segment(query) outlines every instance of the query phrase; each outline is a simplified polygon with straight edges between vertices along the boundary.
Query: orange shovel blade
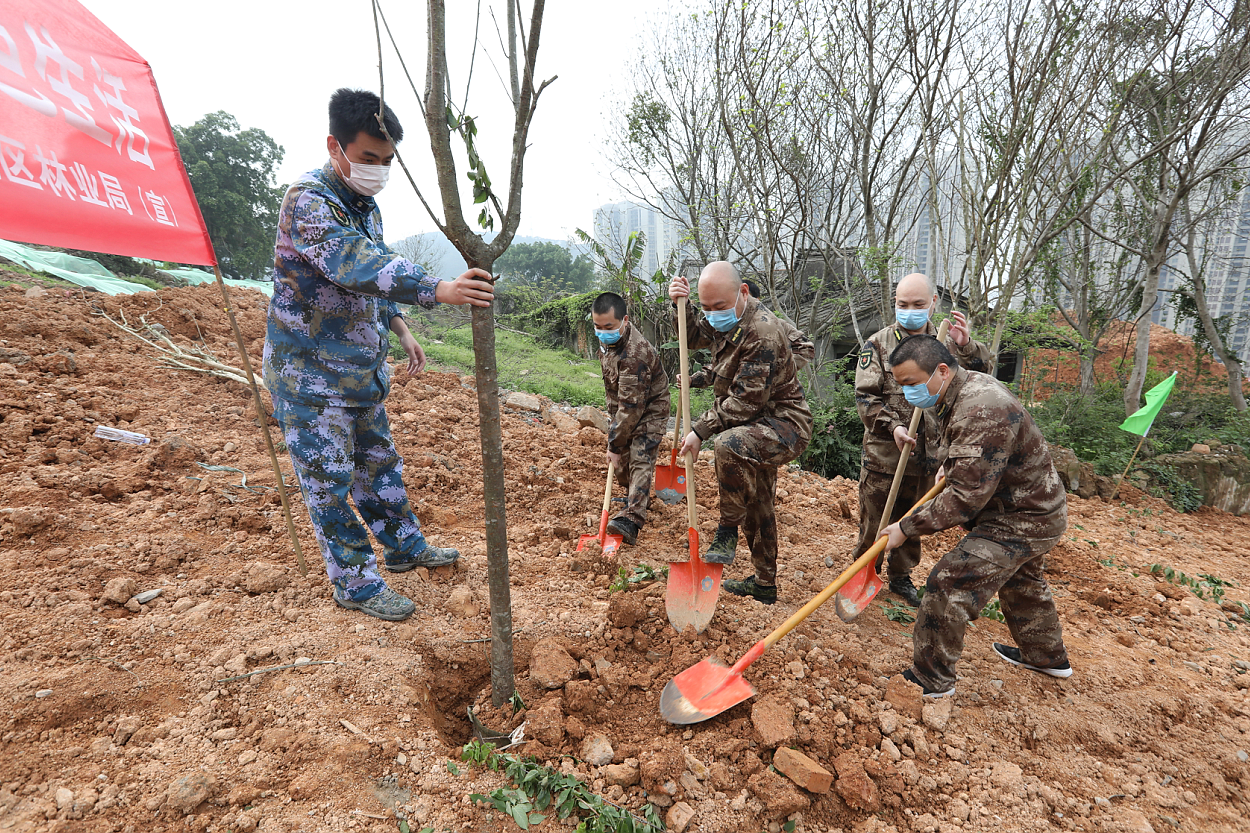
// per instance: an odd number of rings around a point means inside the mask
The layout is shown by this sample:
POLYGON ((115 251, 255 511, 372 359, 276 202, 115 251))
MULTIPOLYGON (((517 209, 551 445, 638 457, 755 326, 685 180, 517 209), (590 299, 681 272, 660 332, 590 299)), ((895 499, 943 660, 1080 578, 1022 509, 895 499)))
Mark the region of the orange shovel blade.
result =
POLYGON ((662 716, 672 724, 689 724, 706 720, 754 696, 756 691, 742 675, 713 656, 698 663, 670 680, 662 692, 660 704, 662 716))
POLYGON ((616 537, 616 546, 619 546, 621 540, 619 536, 607 536, 606 530, 609 514, 609 510, 603 510, 601 517, 601 522, 599 527, 599 531, 595 534, 584 534, 579 537, 579 542, 576 550, 581 551, 587 543, 593 541, 597 542, 606 549, 606 537, 616 537))
POLYGON ((706 628, 714 614, 720 590, 724 565, 708 563, 702 560, 699 555, 698 530, 692 527, 688 531, 690 557, 688 562, 670 564, 665 603, 668 618, 672 626, 680 633, 689 625, 693 625, 697 633, 706 628))
POLYGON ((866 609, 883 587, 884 583, 874 568, 875 564, 870 562, 844 584, 834 598, 836 613, 843 622, 852 622, 866 609))
POLYGON ((602 544, 602 557, 613 557, 623 542, 622 535, 605 534, 602 544))
POLYGON ((657 492, 670 489, 680 494, 686 494, 686 470, 676 464, 676 448, 671 453, 670 464, 661 464, 656 466, 656 473, 655 488, 657 492))

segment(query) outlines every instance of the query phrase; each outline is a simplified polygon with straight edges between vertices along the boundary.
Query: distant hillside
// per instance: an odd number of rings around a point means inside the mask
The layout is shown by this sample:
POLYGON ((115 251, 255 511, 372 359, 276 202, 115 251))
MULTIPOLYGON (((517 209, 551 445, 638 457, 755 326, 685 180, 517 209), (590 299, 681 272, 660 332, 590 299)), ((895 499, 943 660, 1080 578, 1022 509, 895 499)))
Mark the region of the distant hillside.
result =
MULTIPOLYGON (((459 275, 468 268, 465 261, 447 239, 438 232, 428 232, 404 238, 390 245, 406 255, 405 249, 409 244, 421 250, 430 252, 428 260, 435 274, 444 277, 459 275)), ((517 235, 512 244, 551 242, 566 248, 575 256, 588 253, 588 247, 571 241, 531 236, 517 235)), ((489 234, 485 239, 492 240, 495 235, 489 234)))

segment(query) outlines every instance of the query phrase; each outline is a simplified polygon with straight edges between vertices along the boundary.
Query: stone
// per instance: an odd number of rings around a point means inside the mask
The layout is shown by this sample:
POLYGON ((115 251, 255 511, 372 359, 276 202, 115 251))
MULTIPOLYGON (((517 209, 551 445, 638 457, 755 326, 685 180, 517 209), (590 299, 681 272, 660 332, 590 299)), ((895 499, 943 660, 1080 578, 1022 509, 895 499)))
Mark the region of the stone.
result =
POLYGON ((100 601, 121 605, 125 605, 135 594, 137 590, 137 583, 133 578, 125 577, 120 577, 109 580, 106 584, 100 601))
POLYGON ((603 412, 594 406, 587 405, 581 407, 577 412, 576 417, 580 427, 584 428, 589 427, 594 428, 600 432, 606 434, 609 426, 606 416, 603 412))
POLYGON ((793 705, 788 701, 777 696, 766 696, 757 700, 752 706, 751 720, 765 747, 775 748, 792 742, 796 736, 793 705))
POLYGON ((275 592, 286 587, 288 583, 288 578, 284 569, 276 564, 261 562, 255 562, 249 567, 245 586, 245 590, 251 595, 275 592))
POLYGON ((37 299, 46 297, 49 293, 46 289, 38 285, 34 285, 27 289, 24 294, 25 298, 30 299, 37 299))
POLYGON ((140 720, 137 716, 124 716, 118 719, 113 736, 113 743, 119 746, 124 746, 139 729, 142 724, 140 720))
POLYGON ((646 616, 645 605, 639 593, 618 592, 611 595, 607 614, 609 623, 614 627, 621 628, 633 627, 639 621, 646 616))
POLYGON ((1140 810, 1128 809, 1123 812, 1121 829, 1129 833, 1155 833, 1155 829, 1144 814, 1140 810))
POLYGON ((577 434, 581 427, 582 427, 574 417, 556 408, 552 408, 544 414, 544 421, 553 426, 560 434, 567 435, 572 435, 577 434))
POLYGON ((50 520, 49 513, 43 508, 20 507, 13 510, 8 519, 13 525, 15 534, 22 537, 30 536, 48 524, 50 520))
POLYGON ((170 808, 185 815, 190 815, 201 804, 212 796, 216 788, 216 779, 212 774, 204 772, 198 772, 174 780, 169 784, 167 792, 167 803, 170 808))
POLYGON ((676 802, 669 810, 665 818, 667 828, 675 833, 683 833, 695 815, 694 809, 684 802, 676 802))
POLYGON ((684 758, 687 769, 699 780, 706 780, 710 774, 710 768, 700 760, 689 753, 685 753, 684 758))
POLYGON ((162 587, 150 590, 141 592, 134 596, 133 600, 142 605, 151 602, 162 594, 163 590, 162 587))
POLYGON ((1006 761, 995 761, 991 768, 990 782, 994 785, 1012 793, 1018 793, 1024 791, 1023 772, 1022 768, 1016 764, 1006 761))
POLYGON ((897 713, 890 711, 883 711, 878 716, 878 722, 882 735, 887 736, 891 736, 898 730, 899 724, 899 719, 897 713))
POLYGON ((471 589, 466 585, 462 585, 453 589, 445 603, 446 610, 454 615, 464 618, 475 618, 480 612, 480 607, 474 599, 471 589))
POLYGON ((800 787, 810 792, 824 794, 829 792, 833 781, 833 775, 813 760, 799 751, 784 746, 777 749, 773 758, 773 766, 800 787))
POLYGON ((884 737, 880 744, 880 748, 883 754, 892 762, 899 762, 903 754, 889 737, 884 737))
POLYGON ((925 725, 937 732, 944 732, 950 720, 953 709, 953 699, 948 697, 924 703, 922 710, 922 717, 925 725))
POLYGON ((604 767, 602 774, 607 785, 616 785, 626 788, 640 783, 641 774, 638 765, 625 764, 610 764, 604 767))
POLYGON ((68 811, 73 805, 74 793, 66 787, 60 787, 55 791, 54 798, 58 811, 68 811))
POLYGON ((752 775, 747 783, 747 787, 753 795, 763 803, 772 816, 787 816, 810 807, 810 799, 792 783, 772 770, 765 767, 752 775))
POLYGON ((548 747, 558 748, 563 740, 565 732, 560 698, 556 697, 543 702, 538 708, 530 710, 526 715, 527 733, 548 747))
POLYGON ((503 402, 505 406, 520 410, 538 413, 542 411, 542 401, 535 395, 519 391, 514 391, 505 396, 503 402))
POLYGON ((896 711, 917 721, 922 720, 923 706, 923 693, 920 687, 906 680, 900 673, 889 679, 885 694, 885 700, 891 704, 896 711))
POLYGON ((604 734, 596 733, 584 739, 581 745, 581 756, 590 766, 605 766, 613 761, 615 752, 609 739, 604 734))
POLYGON ((573 679, 577 672, 578 665, 559 643, 550 639, 543 639, 536 643, 532 649, 530 663, 530 679, 537 685, 544 689, 555 689, 560 688, 573 679))
POLYGON ((865 770, 862 761, 852 752, 845 752, 833 761, 837 777, 835 789, 845 802, 853 808, 872 813, 880 809, 881 804, 878 789, 865 770))

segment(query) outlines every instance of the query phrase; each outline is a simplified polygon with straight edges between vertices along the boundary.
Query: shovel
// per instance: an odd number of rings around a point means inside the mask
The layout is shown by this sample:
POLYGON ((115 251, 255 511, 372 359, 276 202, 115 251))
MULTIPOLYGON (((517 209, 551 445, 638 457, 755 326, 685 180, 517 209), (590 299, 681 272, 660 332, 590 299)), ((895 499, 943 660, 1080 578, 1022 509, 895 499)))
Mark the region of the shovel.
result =
MULTIPOLYGON (((688 563, 670 563, 665 602, 669 623, 680 633, 690 624, 700 633, 706 628, 714 613, 720 589, 724 565, 707 563, 700 558, 696 511, 695 455, 691 454, 685 461, 689 557, 688 563)), ((687 298, 679 299, 677 312, 679 332, 681 373, 681 412, 682 420, 688 431, 691 424, 689 382, 689 369, 686 324, 686 310, 687 298)), ((675 447, 681 447, 678 439, 675 447)))
POLYGON ((614 555, 622 543, 622 537, 618 535, 608 534, 606 529, 609 517, 614 470, 614 464, 609 462, 600 527, 597 534, 585 534, 580 536, 576 551, 581 551, 588 542, 596 541, 600 544, 603 556, 608 557, 614 555))
MULTIPOLYGON (((852 623, 880 591, 884 584, 874 563, 873 568, 861 570, 850 579, 835 598, 835 611, 843 622, 852 623)), ((877 534, 879 538, 882 533, 891 523, 890 519, 910 456, 910 451, 900 454, 886 504, 883 511, 877 534)), ((922 416, 922 409, 914 408, 907 435, 915 438, 922 416)), ((937 337, 943 343, 949 329, 949 318, 940 324, 937 337)))
POLYGON ((679 407, 675 420, 673 445, 670 456, 670 464, 657 464, 655 482, 656 496, 665 503, 670 505, 679 502, 687 490, 686 483, 687 477, 686 470, 682 467, 678 467, 676 461, 677 452, 680 445, 682 419, 679 407))
MULTIPOLYGON (((755 695, 756 689, 742 676, 743 672, 769 648, 793 629, 845 585, 856 572, 866 567, 884 550, 887 538, 880 538, 833 582, 762 640, 758 642, 731 667, 726 667, 715 655, 706 659, 679 674, 666 685, 661 695, 660 710, 664 719, 675 724, 689 724, 704 721, 755 695)), ((945 485, 945 478, 937 482, 907 514, 911 514, 939 493, 945 485)))

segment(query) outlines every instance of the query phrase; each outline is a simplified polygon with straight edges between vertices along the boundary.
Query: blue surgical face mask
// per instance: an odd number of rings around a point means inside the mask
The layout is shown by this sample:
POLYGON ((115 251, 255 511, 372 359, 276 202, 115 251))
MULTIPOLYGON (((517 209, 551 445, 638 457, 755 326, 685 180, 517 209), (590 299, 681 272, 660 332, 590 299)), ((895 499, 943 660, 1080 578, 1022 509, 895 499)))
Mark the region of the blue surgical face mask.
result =
POLYGON ((602 344, 608 346, 616 344, 620 340, 622 333, 621 329, 613 330, 601 330, 596 327, 595 334, 602 344))
POLYGON ((737 312, 737 302, 735 301, 734 307, 728 310, 718 311, 705 311, 705 317, 710 325, 719 332, 727 332, 733 328, 739 321, 739 316, 737 312))
POLYGON ((937 393, 929 393, 927 385, 936 373, 936 369, 925 383, 902 386, 903 393, 908 403, 919 409, 927 409, 936 404, 945 385, 945 381, 937 393))
POLYGON ((896 320, 900 326, 909 331, 917 331, 925 327, 929 320, 929 309, 913 310, 896 309, 896 320))

